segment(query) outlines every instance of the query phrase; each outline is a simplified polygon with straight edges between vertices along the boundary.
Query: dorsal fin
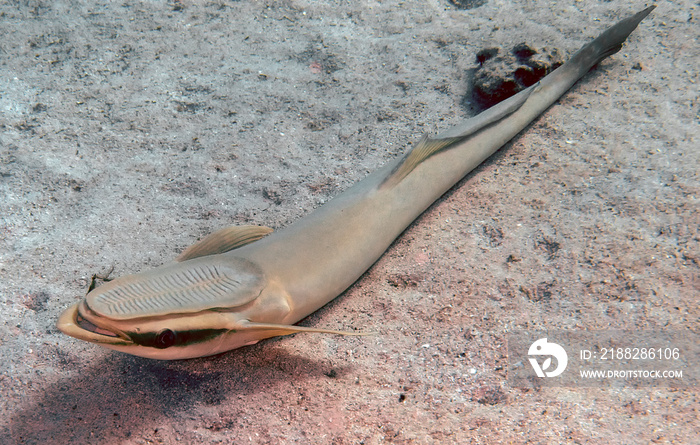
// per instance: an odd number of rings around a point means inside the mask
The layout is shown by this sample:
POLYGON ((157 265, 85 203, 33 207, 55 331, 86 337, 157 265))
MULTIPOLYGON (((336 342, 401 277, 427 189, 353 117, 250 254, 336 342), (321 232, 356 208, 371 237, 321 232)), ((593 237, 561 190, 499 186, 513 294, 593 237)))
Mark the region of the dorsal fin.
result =
POLYGON ((434 137, 430 137, 426 134, 421 139, 403 158, 403 159, 382 183, 381 188, 394 186, 400 182, 414 170, 421 163, 438 152, 448 149, 456 143, 461 141, 483 129, 505 118, 513 113, 523 105, 533 90, 539 87, 538 83, 481 113, 446 131, 434 137))
POLYGON ((421 163, 428 158, 438 152, 448 147, 452 144, 462 139, 453 137, 440 139, 430 137, 426 134, 421 139, 404 157, 402 161, 382 183, 382 187, 392 186, 397 184, 403 180, 409 174, 421 163))
POLYGON ((199 257, 223 253, 253 242, 258 240, 273 231, 271 228, 263 226, 244 225, 246 226, 231 226, 217 231, 205 237, 201 240, 184 250, 174 261, 180 262, 199 257))

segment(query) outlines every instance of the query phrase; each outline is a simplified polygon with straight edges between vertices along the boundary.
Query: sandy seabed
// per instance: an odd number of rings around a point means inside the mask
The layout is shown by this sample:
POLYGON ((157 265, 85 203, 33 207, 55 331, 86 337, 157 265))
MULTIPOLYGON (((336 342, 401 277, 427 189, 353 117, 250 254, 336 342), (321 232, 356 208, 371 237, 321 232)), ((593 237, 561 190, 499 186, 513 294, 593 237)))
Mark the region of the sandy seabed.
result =
POLYGON ((699 104, 698 6, 689 0, 661 1, 620 52, 604 62, 516 138, 433 205, 353 287, 302 323, 309 326, 379 331, 375 337, 349 337, 303 334, 270 340, 212 358, 163 363, 124 355, 64 336, 54 326, 59 313, 83 295, 93 274, 111 270, 115 277, 160 265, 206 234, 232 224, 260 224, 279 229, 306 214, 411 146, 423 133, 449 127, 474 113, 469 89, 478 50, 497 45, 506 50, 521 42, 570 54, 619 19, 647 5, 628 1, 474 1, 469 9, 458 9, 449 1, 288 1, 1 2, 0 7, 0 248, 0 442, 5 444, 296 443, 339 444, 420 443, 692 443, 700 430, 698 388, 637 387, 518 388, 508 382, 507 333, 519 329, 607 330, 674 330, 697 334, 700 317, 699 104))

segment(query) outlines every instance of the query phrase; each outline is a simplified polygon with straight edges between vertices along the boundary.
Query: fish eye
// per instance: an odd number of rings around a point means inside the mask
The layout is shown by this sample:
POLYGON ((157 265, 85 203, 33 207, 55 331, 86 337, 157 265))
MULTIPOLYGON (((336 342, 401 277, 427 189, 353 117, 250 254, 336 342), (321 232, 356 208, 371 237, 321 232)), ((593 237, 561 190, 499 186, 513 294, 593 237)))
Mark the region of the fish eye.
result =
POLYGON ((153 346, 159 349, 164 349, 170 347, 175 343, 176 337, 175 333, 169 329, 164 329, 158 333, 156 337, 153 346))

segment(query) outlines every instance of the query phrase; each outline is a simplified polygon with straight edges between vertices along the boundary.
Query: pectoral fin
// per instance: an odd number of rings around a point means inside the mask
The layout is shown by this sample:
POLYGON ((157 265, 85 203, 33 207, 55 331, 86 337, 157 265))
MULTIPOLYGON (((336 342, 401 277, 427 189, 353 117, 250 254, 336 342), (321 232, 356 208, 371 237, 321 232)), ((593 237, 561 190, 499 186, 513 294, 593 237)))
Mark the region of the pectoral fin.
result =
POLYGON ((271 336, 279 336, 305 332, 310 333, 317 333, 332 334, 354 336, 362 336, 371 335, 372 333, 361 332, 343 331, 323 329, 313 328, 301 326, 269 323, 243 322, 242 326, 246 329, 266 331, 270 331, 271 336))
POLYGON ((253 242, 258 240, 273 231, 271 228, 263 226, 244 225, 246 226, 231 226, 217 231, 205 237, 200 241, 184 250, 174 261, 180 262, 199 257, 223 253, 253 242))

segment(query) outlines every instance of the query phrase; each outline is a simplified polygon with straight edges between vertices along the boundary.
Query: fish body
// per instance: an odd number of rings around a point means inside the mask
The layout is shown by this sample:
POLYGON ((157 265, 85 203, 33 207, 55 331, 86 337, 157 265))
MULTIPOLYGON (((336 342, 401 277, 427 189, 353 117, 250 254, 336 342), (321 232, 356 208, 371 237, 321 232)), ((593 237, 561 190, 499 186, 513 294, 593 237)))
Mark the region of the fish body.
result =
POLYGON ((255 343, 261 339, 299 332, 336 332, 293 325, 339 295, 369 269, 411 222, 463 177, 516 135, 550 106, 597 63, 618 51, 627 37, 652 10, 652 6, 616 24, 580 50, 567 62, 534 85, 463 123, 433 137, 424 137, 410 152, 373 173, 307 216, 279 231, 254 226, 232 227, 216 232, 188 249, 173 262, 148 271, 118 278, 95 289, 61 315, 57 326, 66 334, 124 352, 155 359, 179 359, 207 356, 255 343))

